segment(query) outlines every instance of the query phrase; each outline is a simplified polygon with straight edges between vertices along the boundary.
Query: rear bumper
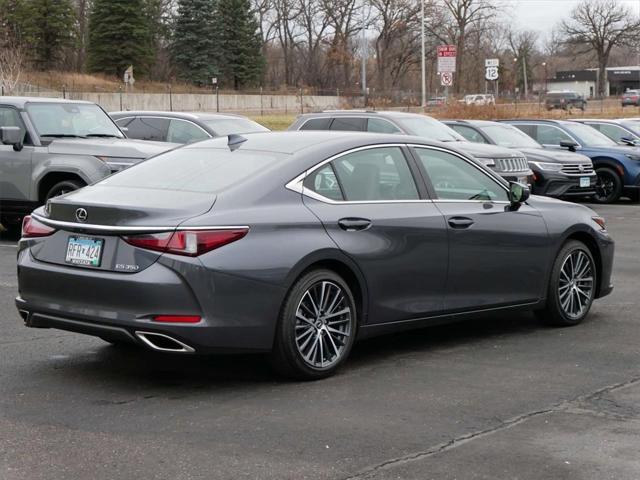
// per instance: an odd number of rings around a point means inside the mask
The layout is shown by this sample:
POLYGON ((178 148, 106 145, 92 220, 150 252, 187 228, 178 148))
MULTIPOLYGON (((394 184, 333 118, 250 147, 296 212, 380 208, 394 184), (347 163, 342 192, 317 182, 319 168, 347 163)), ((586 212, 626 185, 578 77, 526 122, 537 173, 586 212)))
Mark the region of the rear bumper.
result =
POLYGON ((282 292, 276 287, 236 276, 208 270, 196 265, 180 265, 172 258, 161 259, 141 272, 130 274, 98 271, 50 264, 34 260, 27 247, 19 253, 18 264, 19 295, 16 299, 16 306, 27 327, 60 329, 114 340, 134 343, 150 348, 149 344, 140 336, 141 332, 168 336, 190 347, 197 354, 262 351, 271 350, 282 292), (178 315, 199 315, 202 321, 194 324, 174 324, 154 322, 152 316, 165 314, 178 315))

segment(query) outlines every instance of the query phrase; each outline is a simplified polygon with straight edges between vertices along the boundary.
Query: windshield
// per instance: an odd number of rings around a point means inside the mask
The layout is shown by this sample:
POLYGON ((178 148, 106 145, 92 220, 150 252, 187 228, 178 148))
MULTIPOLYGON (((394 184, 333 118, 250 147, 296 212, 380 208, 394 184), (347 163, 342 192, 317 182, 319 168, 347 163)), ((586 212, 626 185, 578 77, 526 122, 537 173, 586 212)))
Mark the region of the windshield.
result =
POLYGON ((203 120, 203 122, 212 129, 217 136, 225 136, 231 134, 239 134, 248 133, 269 131, 267 128, 251 120, 240 118, 235 119, 233 118, 225 118, 221 119, 211 119, 203 120))
POLYGON ((285 154, 260 151, 230 151, 225 149, 181 148, 157 156, 133 166, 98 183, 103 186, 140 188, 216 194, 270 167, 287 156, 285 154))
POLYGON ((100 107, 94 104, 66 103, 27 103, 26 110, 40 137, 110 137, 125 138, 110 118, 100 107))
POLYGON ((419 136, 429 139, 443 142, 466 141, 461 135, 446 125, 430 117, 425 116, 423 117, 417 117, 395 118, 396 122, 402 126, 408 134, 419 136))
POLYGON ((510 148, 541 148, 541 145, 526 134, 517 128, 509 125, 490 125, 481 127, 482 131, 492 139, 495 143, 497 145, 510 148))
POLYGON ((563 125, 569 132, 578 137, 583 146, 590 147, 598 147, 615 146, 618 144, 592 127, 579 123, 570 123, 568 122, 563 125))

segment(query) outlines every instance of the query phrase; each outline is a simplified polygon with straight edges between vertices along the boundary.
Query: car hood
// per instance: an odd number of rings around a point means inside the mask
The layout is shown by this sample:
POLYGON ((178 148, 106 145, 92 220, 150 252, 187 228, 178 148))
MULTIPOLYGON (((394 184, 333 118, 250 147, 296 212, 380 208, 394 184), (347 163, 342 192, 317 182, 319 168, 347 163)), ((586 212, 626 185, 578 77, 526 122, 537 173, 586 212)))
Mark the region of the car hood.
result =
POLYGON ((458 142, 451 142, 446 144, 454 147, 467 154, 477 158, 505 158, 522 157, 518 150, 516 150, 498 146, 471 142, 466 142, 460 141, 458 142))
POLYGON ((109 138, 69 139, 63 138, 53 140, 48 146, 49 154, 79 155, 87 155, 128 159, 132 161, 142 160, 180 146, 177 144, 162 142, 153 142, 129 139, 109 138))
POLYGON ((582 154, 566 151, 553 151, 542 148, 517 148, 520 152, 524 153, 528 161, 536 161, 552 163, 591 163, 590 158, 582 154))

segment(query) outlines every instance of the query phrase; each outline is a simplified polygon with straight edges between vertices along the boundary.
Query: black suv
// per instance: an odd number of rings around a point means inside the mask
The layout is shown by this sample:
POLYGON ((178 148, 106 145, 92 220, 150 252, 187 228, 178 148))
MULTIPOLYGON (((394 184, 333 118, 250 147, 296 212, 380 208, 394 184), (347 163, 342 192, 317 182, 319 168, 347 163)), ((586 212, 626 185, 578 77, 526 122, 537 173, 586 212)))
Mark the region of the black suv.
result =
POLYGON ((514 150, 492 145, 484 145, 470 142, 442 122, 425 115, 402 112, 384 111, 338 110, 324 112, 304 114, 299 116, 288 130, 324 130, 347 131, 362 131, 376 133, 390 133, 412 135, 435 141, 446 142, 456 142, 454 147, 472 157, 498 174, 508 181, 515 181, 526 184, 531 182, 532 172, 523 153, 514 150))
POLYGON ((575 92, 569 91, 563 92, 548 92, 545 99, 545 106, 547 110, 558 109, 569 110, 572 108, 578 108, 584 112, 587 102, 584 97, 575 92))
POLYGON ((443 121, 468 140, 474 142, 497 145, 504 147, 517 149, 525 155, 533 172, 532 193, 555 197, 578 196, 590 196, 595 193, 596 177, 591 159, 584 155, 572 152, 546 149, 541 145, 519 129, 511 125, 490 121, 472 120, 443 121))

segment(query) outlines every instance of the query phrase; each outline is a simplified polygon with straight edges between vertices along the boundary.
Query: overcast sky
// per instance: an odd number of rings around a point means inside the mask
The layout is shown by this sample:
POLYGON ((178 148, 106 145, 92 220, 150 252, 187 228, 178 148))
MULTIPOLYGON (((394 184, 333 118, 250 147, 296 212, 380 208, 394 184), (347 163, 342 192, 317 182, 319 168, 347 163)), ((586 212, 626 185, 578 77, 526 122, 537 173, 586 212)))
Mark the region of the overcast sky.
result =
MULTIPOLYGON (((505 3, 514 15, 518 25, 522 29, 541 31, 541 41, 549 34, 554 25, 558 23, 561 19, 566 18, 574 7, 581 2, 579 0, 495 0, 496 2, 505 3)), ((616 0, 620 3, 625 5, 629 8, 636 14, 640 14, 640 0, 616 0)))

